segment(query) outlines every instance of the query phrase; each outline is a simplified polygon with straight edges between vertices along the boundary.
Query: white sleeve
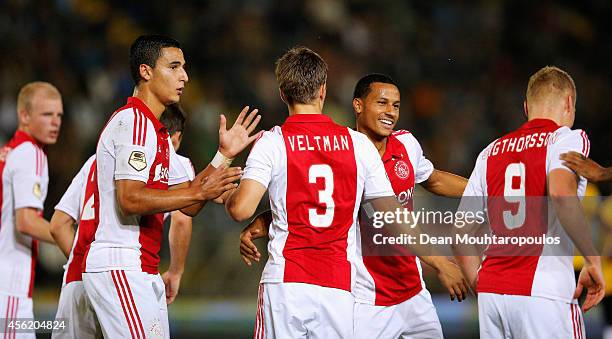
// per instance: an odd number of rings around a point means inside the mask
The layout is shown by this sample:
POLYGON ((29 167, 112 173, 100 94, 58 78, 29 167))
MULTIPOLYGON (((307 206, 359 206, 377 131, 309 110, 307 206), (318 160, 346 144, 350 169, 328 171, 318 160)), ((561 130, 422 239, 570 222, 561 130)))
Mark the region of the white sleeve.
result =
POLYGON ((421 183, 427 180, 431 175, 434 169, 432 162, 424 156, 422 148, 419 142, 415 138, 415 142, 414 142, 417 153, 417 165, 415 169, 415 183, 421 183))
POLYGON ((586 133, 582 130, 575 130, 563 129, 558 131, 557 138, 548 148, 548 162, 549 160, 548 169, 549 174, 554 169, 562 168, 569 171, 573 171, 564 165, 563 166, 563 161, 559 158, 561 154, 571 151, 574 151, 584 155, 586 157, 588 157, 590 148, 590 142, 586 133))
POLYGON ((82 208, 81 204, 83 197, 84 188, 86 185, 87 178, 91 164, 88 160, 73 179, 70 185, 58 203, 55 207, 55 210, 59 210, 71 216, 74 220, 78 222, 80 218, 80 212, 82 208))
POLYGON ((378 197, 394 196, 394 193, 387 175, 382 161, 377 150, 370 140, 363 134, 363 138, 354 138, 355 144, 355 148, 357 155, 362 157, 365 171, 364 196, 366 200, 378 197))
MULTIPOLYGON (((10 162, 10 173, 12 180, 12 188, 14 199, 14 209, 27 208, 25 207, 43 210, 46 188, 41 186, 46 184, 42 177, 36 173, 37 154, 43 152, 37 149, 34 145, 28 142, 22 144, 13 150, 9 155, 6 162, 10 162)), ((46 166, 46 160, 43 165, 46 166)))
POLYGON ((272 132, 266 131, 259 140, 256 141, 247 159, 243 175, 241 180, 250 179, 257 181, 267 188, 271 180, 274 161, 274 155, 277 150, 278 145, 275 145, 275 134, 272 132))
POLYGON ((140 181, 148 183, 150 169, 155 159, 157 148, 157 139, 156 132, 151 122, 147 119, 139 115, 137 120, 131 110, 126 110, 119 113, 113 118, 112 125, 106 128, 110 128, 112 141, 114 148, 115 165, 114 180, 121 180, 126 179, 140 181), (143 132, 146 137, 144 142, 138 142, 138 135, 143 135, 143 132), (145 119, 143 128, 137 126, 141 119, 145 119))
POLYGON ((193 180, 193 176, 190 177, 190 173, 185 167, 184 162, 179 155, 175 153, 173 146, 168 138, 169 146, 170 159, 169 164, 169 174, 168 185, 172 186, 176 185, 193 180))
POLYGON ((462 197, 458 210, 463 211, 484 211, 486 207, 486 195, 487 197, 485 177, 482 176, 486 173, 486 158, 487 148, 480 153, 477 159, 473 170, 470 176, 462 197))

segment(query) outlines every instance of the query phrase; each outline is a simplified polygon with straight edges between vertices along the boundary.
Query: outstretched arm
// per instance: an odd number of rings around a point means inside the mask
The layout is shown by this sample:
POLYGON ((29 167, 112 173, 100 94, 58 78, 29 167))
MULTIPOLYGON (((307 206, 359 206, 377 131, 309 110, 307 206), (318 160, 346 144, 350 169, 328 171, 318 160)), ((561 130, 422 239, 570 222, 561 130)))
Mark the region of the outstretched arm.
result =
POLYGON ((254 213, 261 199, 266 191, 266 187, 257 181, 250 179, 243 179, 237 189, 236 189, 230 194, 225 203, 226 210, 232 219, 239 222, 244 221, 253 216, 254 213))
POLYGON ((428 179, 420 184, 430 192, 442 196, 456 198, 461 198, 468 181, 466 178, 447 172, 434 169, 432 173, 428 179))

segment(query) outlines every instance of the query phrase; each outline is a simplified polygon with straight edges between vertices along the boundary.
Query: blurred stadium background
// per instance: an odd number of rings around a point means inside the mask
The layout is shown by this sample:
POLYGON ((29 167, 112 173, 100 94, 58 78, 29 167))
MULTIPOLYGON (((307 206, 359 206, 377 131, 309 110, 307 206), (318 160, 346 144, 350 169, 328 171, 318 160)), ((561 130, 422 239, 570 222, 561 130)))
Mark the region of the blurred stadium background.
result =
MULTIPOLYGON (((612 13, 612 2, 605 0, 579 1, 441 1, 343 0, 164 1, 49 0, 45 1, 5 0, 0 2, 0 143, 9 140, 16 126, 16 98, 19 88, 28 81, 43 80, 54 83, 63 94, 65 114, 59 144, 48 148, 50 179, 45 216, 50 217, 54 207, 80 166, 94 150, 99 130, 112 111, 122 105, 133 90, 127 62, 129 44, 141 33, 164 33, 181 41, 190 79, 181 103, 188 115, 188 126, 180 153, 190 157, 199 170, 212 158, 217 147, 218 114, 225 113, 232 122, 244 104, 259 108, 263 118, 260 127, 267 129, 285 120, 287 110, 280 100, 273 72, 275 59, 293 45, 305 45, 320 53, 329 64, 328 95, 324 111, 337 121, 350 126, 354 124, 351 105, 353 86, 361 76, 373 72, 389 73, 399 84, 402 95, 401 118, 397 128, 412 130, 437 168, 469 176, 477 153, 494 138, 519 126, 524 120, 522 104, 528 77, 543 65, 556 65, 568 71, 575 79, 578 91, 576 128, 586 129, 592 142, 591 158, 610 166, 611 120, 610 110, 612 45, 609 18, 612 13)), ((169 307, 173 337, 246 338, 252 334, 256 306, 257 286, 262 265, 247 269, 238 256, 238 234, 243 226, 229 220, 221 207, 208 205, 195 220, 188 264, 177 301, 169 307)), ((34 303, 38 319, 53 318, 61 282, 63 256, 51 246, 41 248, 34 303)), ((426 276, 447 338, 478 337, 475 299, 459 304, 448 301, 433 276, 426 276)), ((586 315, 588 337, 601 337, 604 320, 601 306, 586 315)), ((609 222, 609 208, 593 207, 596 222, 609 222)), ((608 197, 611 186, 599 186, 600 195, 608 197)), ((244 164, 244 156, 235 163, 244 164)), ((607 234, 597 236, 603 242, 607 234)))

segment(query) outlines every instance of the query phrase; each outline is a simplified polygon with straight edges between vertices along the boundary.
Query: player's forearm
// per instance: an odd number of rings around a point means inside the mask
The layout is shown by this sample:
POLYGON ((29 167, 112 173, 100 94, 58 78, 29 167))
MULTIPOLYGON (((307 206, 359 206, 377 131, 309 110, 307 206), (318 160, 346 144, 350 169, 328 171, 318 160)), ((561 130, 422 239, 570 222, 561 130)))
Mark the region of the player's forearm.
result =
POLYGON ((56 210, 51 219, 50 226, 50 232, 56 243, 64 255, 68 258, 71 250, 74 239, 75 233, 74 228, 75 220, 67 214, 62 211, 56 210))
POLYGON ((192 231, 192 219, 178 211, 174 211, 171 216, 171 223, 169 231, 169 240, 170 256, 171 256, 169 269, 167 270, 175 274, 183 274, 190 243, 192 231))
POLYGON ((602 168, 598 176, 597 177, 597 182, 605 182, 612 181, 612 167, 607 167, 609 168, 602 168))
POLYGON ((16 227, 19 232, 41 241, 52 243, 56 243, 50 233, 50 224, 33 209, 25 208, 16 211, 16 227))
MULTIPOLYGON (((205 200, 183 208, 182 207, 181 212, 190 217, 195 217, 206 204, 209 200, 205 200)), ((201 183, 206 178, 212 174, 216 169, 215 167, 209 164, 206 168, 197 174, 192 183, 201 183)))
POLYGON ((172 190, 162 190, 143 187, 138 188, 121 192, 119 186, 117 193, 119 206, 125 215, 147 215, 168 212, 178 210, 202 202, 202 200, 191 188, 187 188, 172 190))
POLYGON ((258 205, 250 206, 245 203, 245 199, 241 199, 239 189, 236 189, 231 192, 230 193, 225 203, 225 207, 228 214, 234 221, 241 222, 245 221, 253 216, 258 205))
POLYGON ((447 172, 434 169, 429 179, 422 183, 421 185, 430 192, 442 196, 456 198, 461 198, 467 184, 468 180, 464 177, 447 172))

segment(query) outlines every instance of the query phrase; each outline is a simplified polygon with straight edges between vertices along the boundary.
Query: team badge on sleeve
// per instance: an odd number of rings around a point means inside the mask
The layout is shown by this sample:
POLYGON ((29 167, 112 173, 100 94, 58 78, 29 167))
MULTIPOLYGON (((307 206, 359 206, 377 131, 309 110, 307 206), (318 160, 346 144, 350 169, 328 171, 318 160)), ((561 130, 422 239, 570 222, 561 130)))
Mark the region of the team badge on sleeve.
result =
POLYGON ((130 155, 128 162, 131 167, 138 171, 141 171, 147 167, 147 164, 145 154, 141 151, 133 151, 130 155))
POLYGON ((34 184, 33 189, 33 194, 39 199, 41 198, 42 194, 40 183, 38 183, 38 182, 34 184))

